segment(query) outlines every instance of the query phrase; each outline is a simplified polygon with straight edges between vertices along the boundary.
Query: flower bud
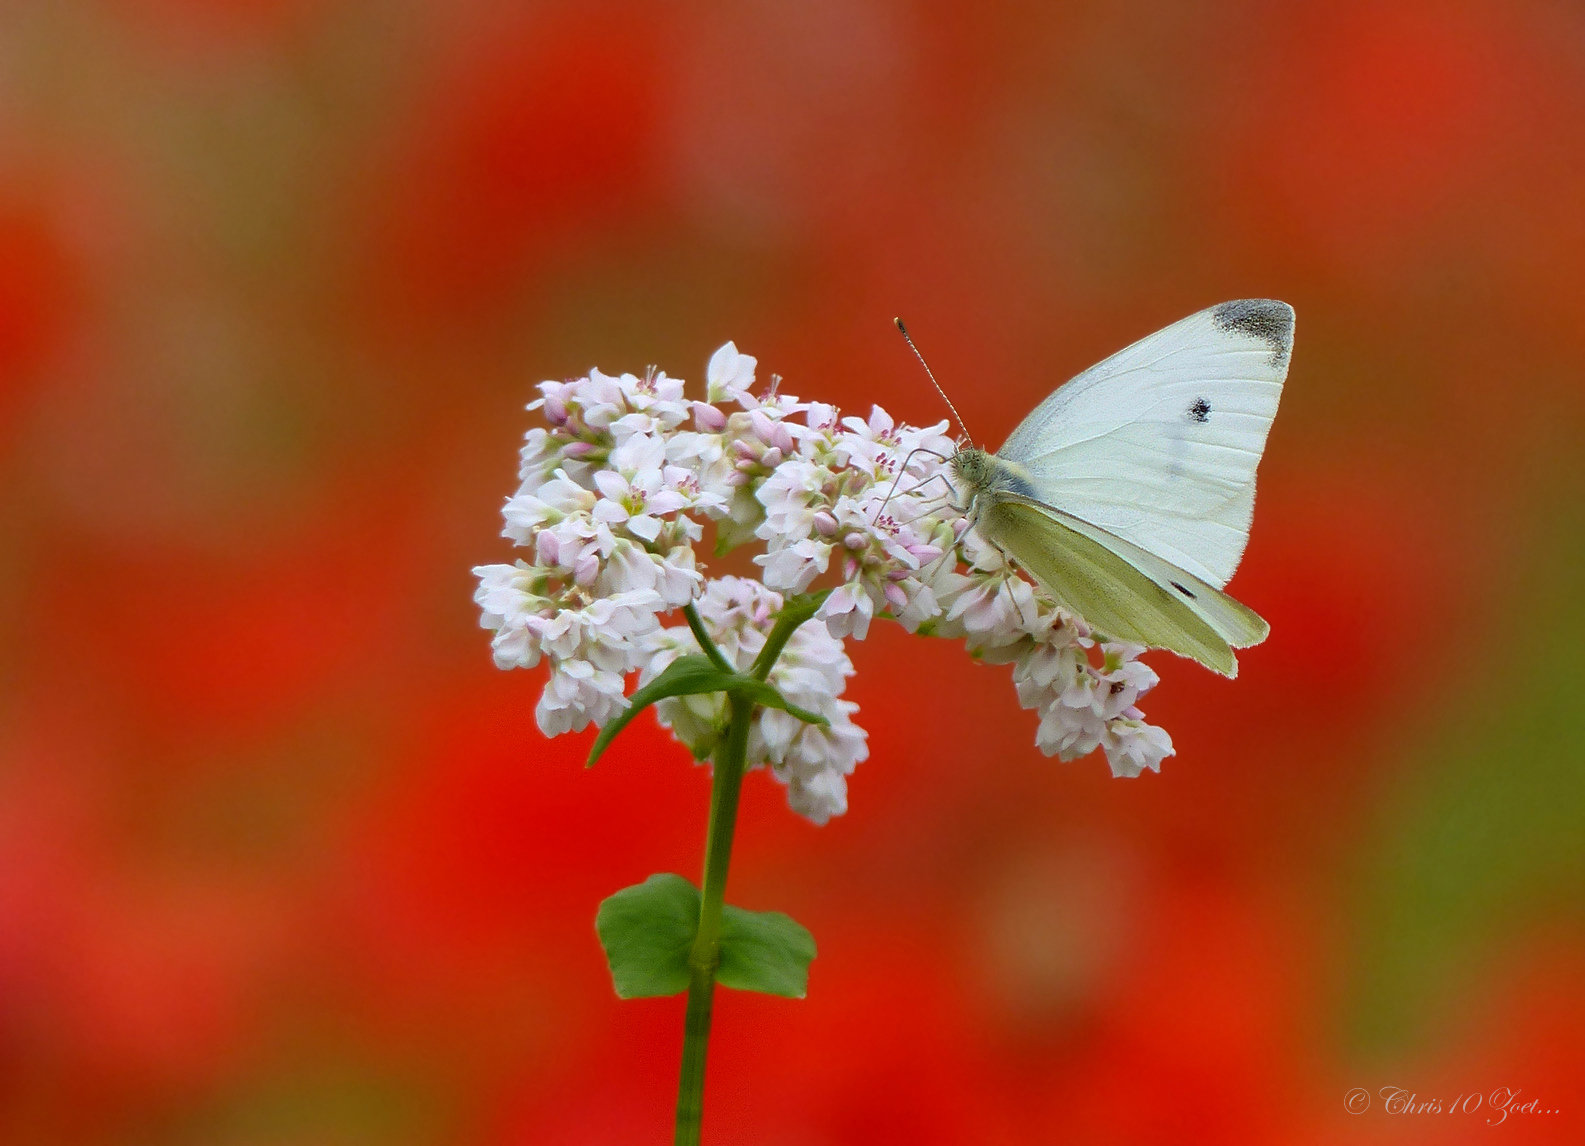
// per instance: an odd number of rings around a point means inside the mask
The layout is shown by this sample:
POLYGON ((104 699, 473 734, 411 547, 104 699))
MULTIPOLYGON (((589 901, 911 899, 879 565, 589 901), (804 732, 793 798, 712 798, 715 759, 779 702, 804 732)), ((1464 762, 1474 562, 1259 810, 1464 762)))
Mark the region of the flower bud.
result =
POLYGON ((757 409, 750 412, 750 425, 753 432, 761 441, 767 444, 773 443, 777 426, 762 411, 757 409))
POLYGON ((725 413, 712 405, 700 402, 693 402, 692 411, 694 423, 697 429, 702 432, 717 433, 721 432, 727 426, 727 417, 725 413))

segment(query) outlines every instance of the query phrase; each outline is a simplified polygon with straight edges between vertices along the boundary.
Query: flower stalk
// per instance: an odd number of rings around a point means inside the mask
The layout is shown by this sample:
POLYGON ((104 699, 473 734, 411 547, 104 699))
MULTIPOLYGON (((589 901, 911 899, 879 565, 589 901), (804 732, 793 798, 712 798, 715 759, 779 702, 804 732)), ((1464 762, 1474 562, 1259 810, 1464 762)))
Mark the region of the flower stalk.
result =
POLYGON ((706 1059, 712 1018, 716 971, 719 964, 722 914, 753 708, 749 699, 735 695, 729 699, 729 723, 725 739, 715 759, 698 928, 688 959, 690 973, 676 1115, 675 1146, 695 1146, 699 1144, 706 1059))
MULTIPOLYGON (((688 958, 689 980, 674 1140, 676 1146, 698 1146, 700 1135, 704 1081, 721 937, 726 885, 755 706, 752 698, 740 692, 729 693, 726 735, 715 755, 698 926, 688 958)), ((790 600, 781 611, 749 675, 764 682, 794 632, 816 612, 825 597, 821 594, 790 600)), ((710 637, 691 602, 683 611, 703 653, 719 667, 731 672, 731 666, 710 637)))

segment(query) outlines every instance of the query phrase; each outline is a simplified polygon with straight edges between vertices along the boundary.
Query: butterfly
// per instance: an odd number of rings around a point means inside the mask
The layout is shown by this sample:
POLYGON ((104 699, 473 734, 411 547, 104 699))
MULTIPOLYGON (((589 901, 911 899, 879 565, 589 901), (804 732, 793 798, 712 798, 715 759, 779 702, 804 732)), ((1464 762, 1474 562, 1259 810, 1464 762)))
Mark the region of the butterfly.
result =
POLYGON ((1267 621, 1223 591, 1245 550, 1253 511, 1256 471, 1280 398, 1292 350, 1294 309, 1280 301, 1248 298, 1212 306, 1142 339, 1061 385, 1027 416, 995 454, 963 444, 947 459, 973 529, 1022 567, 1058 602, 1109 638, 1170 650, 1231 678, 1238 671, 1234 649, 1257 645, 1270 633, 1267 621))

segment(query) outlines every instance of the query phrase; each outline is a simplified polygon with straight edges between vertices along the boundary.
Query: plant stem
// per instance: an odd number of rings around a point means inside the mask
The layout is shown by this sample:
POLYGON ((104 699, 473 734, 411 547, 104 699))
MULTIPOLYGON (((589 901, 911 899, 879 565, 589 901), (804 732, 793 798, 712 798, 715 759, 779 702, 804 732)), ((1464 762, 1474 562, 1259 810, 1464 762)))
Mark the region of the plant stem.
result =
POLYGON ((811 618, 831 591, 823 590, 818 593, 789 599, 779 615, 759 655, 750 669, 750 674, 760 680, 765 680, 789 640, 798 627, 811 618))
POLYGON ((729 722, 725 740, 715 759, 699 925, 689 958, 690 974, 685 1022, 685 1034, 676 1115, 675 1146, 695 1146, 699 1143, 706 1058, 711 1023, 725 889, 754 704, 745 697, 729 695, 729 722))
MULTIPOLYGON (((674 1143, 678 1146, 699 1146, 706 1061, 712 1017, 715 974, 718 967, 724 897, 750 731, 755 708, 754 700, 740 693, 728 692, 728 724, 725 737, 715 755, 699 922, 688 960, 690 969, 674 1143)), ((764 682, 794 631, 814 614, 830 590, 787 599, 749 675, 764 682)), ((727 673, 737 671, 711 639, 699 614, 691 602, 682 610, 702 652, 727 673)))
POLYGON ((690 630, 703 652, 717 667, 727 672, 736 672, 736 667, 729 663, 710 637, 694 604, 691 602, 683 606, 683 612, 690 630))

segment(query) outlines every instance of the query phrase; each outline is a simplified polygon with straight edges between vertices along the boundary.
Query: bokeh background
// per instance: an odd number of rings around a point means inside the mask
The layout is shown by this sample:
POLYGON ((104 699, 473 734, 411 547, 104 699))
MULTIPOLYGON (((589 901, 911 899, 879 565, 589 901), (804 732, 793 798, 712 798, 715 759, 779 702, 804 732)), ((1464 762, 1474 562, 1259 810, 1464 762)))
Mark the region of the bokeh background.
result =
POLYGON ((722 993, 710 1066, 706 1135, 714 1143, 1580 1143, 1585 1113, 1585 8, 1571 0, 983 4, 761 0, 735 5, 374 0, 59 0, 0 4, 0 1132, 7 1143, 605 1144, 669 1141, 683 1002, 615 1000, 591 926, 600 898, 655 871, 699 873, 708 778, 646 720, 586 773, 587 736, 544 742, 531 718, 540 674, 495 672, 471 602, 470 565, 509 559, 498 521, 537 380, 652 364, 699 382, 708 353, 730 337, 796 393, 931 422, 943 412, 889 322, 904 314, 978 436, 994 443, 1055 383, 1157 326, 1227 297, 1279 296, 1298 308, 1297 350, 1236 592, 1274 624, 1232 683, 1165 655, 1147 710, 1177 741, 1161 776, 1114 782, 1099 758, 1064 766, 1040 757, 1005 672, 888 628, 853 649, 872 756, 852 778, 850 814, 820 830, 792 816, 768 776, 749 779, 730 899, 792 913, 821 943, 805 1002, 722 993), (1509 1086, 1556 1114, 1348 1115, 1344 1092, 1391 1086, 1444 1101, 1509 1086))

